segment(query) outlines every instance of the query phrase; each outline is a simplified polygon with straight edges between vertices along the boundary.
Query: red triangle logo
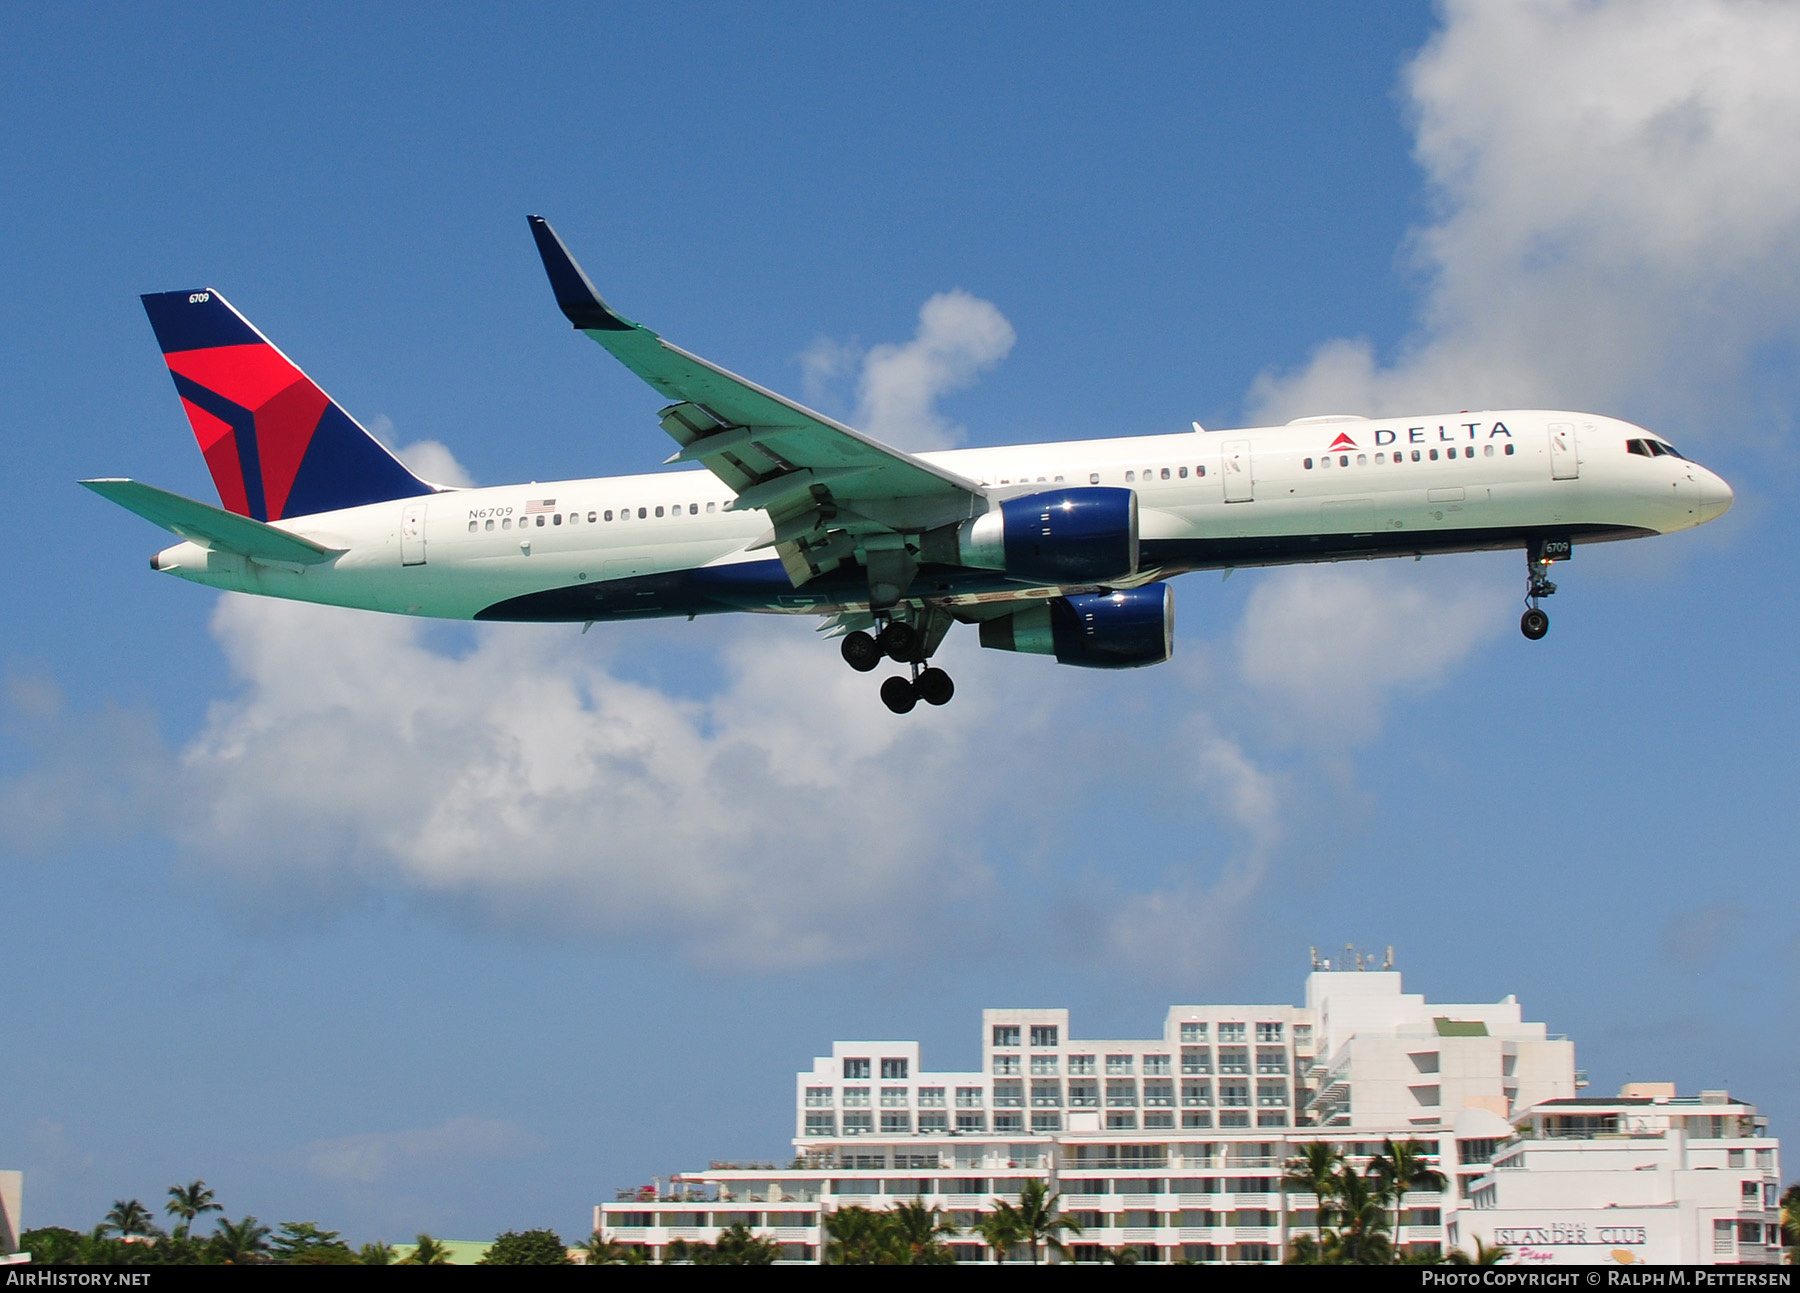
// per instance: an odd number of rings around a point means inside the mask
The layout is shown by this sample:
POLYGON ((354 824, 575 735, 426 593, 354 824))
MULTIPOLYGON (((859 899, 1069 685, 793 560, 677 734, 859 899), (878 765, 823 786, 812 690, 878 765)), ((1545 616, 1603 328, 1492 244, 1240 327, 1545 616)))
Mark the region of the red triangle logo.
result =
POLYGON ((1329 447, 1329 451, 1337 451, 1341 449, 1353 449, 1357 448, 1355 441, 1346 433, 1340 433, 1329 447))

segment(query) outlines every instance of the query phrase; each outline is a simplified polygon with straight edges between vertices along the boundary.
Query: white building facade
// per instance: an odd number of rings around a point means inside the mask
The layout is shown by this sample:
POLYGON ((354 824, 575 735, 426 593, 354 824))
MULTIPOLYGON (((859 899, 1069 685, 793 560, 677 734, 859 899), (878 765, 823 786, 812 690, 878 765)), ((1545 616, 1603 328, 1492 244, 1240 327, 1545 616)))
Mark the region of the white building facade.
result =
POLYGON ((1417 1140, 1448 1179, 1444 1192, 1420 1191, 1404 1198, 1394 1242, 1408 1249, 1434 1250, 1488 1231, 1454 1222, 1499 1172, 1488 1160, 1515 1136, 1511 1119, 1532 1107, 1578 1098, 1573 1044, 1524 1019, 1518 1001, 1437 1006, 1402 990, 1399 974, 1388 969, 1334 970, 1316 959, 1300 1006, 1175 1006, 1155 1039, 1094 1039, 1073 1037, 1066 1009, 994 1009, 983 1011, 979 1070, 930 1071, 916 1041, 841 1041, 796 1077, 794 1157, 789 1166, 721 1164, 631 1192, 595 1209, 595 1229, 658 1256, 674 1240, 709 1242, 738 1222, 782 1243, 787 1261, 821 1261, 825 1252, 824 1215, 841 1206, 884 1208, 917 1198, 944 1211, 960 1231, 951 1243, 960 1261, 992 1258, 973 1230, 995 1199, 1016 1198, 1026 1180, 1047 1180, 1083 1233, 1069 1238, 1076 1260, 1105 1260, 1110 1251, 1131 1246, 1143 1262, 1277 1262, 1293 1236, 1312 1231, 1317 1200, 1283 1185, 1284 1166, 1310 1141, 1329 1140, 1362 1170, 1388 1140, 1417 1140))

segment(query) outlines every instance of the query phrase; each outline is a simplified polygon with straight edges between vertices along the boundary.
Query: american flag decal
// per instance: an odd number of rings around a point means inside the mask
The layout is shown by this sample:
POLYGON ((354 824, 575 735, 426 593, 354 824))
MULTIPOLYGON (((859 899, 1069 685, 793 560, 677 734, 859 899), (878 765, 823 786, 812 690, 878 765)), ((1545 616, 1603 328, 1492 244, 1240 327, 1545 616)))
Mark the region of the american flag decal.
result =
POLYGON ((556 500, 552 499, 532 500, 527 501, 524 509, 527 514, 553 511, 556 506, 556 500))

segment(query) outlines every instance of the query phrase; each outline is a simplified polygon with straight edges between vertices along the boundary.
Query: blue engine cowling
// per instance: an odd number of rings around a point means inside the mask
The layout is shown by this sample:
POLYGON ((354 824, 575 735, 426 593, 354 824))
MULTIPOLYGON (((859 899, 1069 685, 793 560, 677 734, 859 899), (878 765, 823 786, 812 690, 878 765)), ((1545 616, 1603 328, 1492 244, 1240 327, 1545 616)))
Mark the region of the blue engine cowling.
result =
POLYGON ((1135 589, 1067 597, 979 624, 981 647, 1054 655, 1059 663, 1092 668, 1130 668, 1161 663, 1171 658, 1173 641, 1173 594, 1168 584, 1156 583, 1135 589))
POLYGON ((1041 492, 1003 501, 999 509, 1003 523, 1004 571, 1011 576, 1048 584, 1101 583, 1132 577, 1138 569, 1138 511, 1135 491, 1120 488, 1082 487, 1041 492))

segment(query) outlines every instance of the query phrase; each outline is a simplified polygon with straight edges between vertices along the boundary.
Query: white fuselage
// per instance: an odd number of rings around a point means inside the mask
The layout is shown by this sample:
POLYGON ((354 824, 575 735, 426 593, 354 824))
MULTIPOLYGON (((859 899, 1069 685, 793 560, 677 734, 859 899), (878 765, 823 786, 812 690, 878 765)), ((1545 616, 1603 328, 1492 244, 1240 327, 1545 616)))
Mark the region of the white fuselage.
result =
MULTIPOLYGON (((1127 486, 1138 493, 1143 582, 1192 569, 1522 546, 1534 535, 1567 534, 1578 542, 1669 532, 1702 524, 1730 507, 1732 491, 1716 474, 1682 457, 1628 452, 1627 442, 1650 434, 1614 418, 1537 410, 1509 410, 1390 420, 1313 419, 1278 427, 953 450, 919 455, 981 484, 997 500, 1062 485, 1127 486)), ((283 520, 279 527, 344 552, 329 562, 308 566, 265 563, 183 542, 157 556, 156 568, 213 587, 373 610, 446 618, 583 618, 583 614, 515 615, 492 609, 535 594, 598 585, 757 562, 780 569, 763 540, 771 528, 764 512, 731 510, 732 490, 706 470, 684 469, 652 474, 466 489, 283 520)), ((752 603, 698 608, 827 612, 860 609, 854 580, 794 588, 783 578, 752 603)), ((1044 597, 1046 591, 986 573, 990 583, 977 591, 937 584, 944 600, 1044 597)), ((697 609, 677 597, 657 597, 642 614, 691 614, 697 609)))

